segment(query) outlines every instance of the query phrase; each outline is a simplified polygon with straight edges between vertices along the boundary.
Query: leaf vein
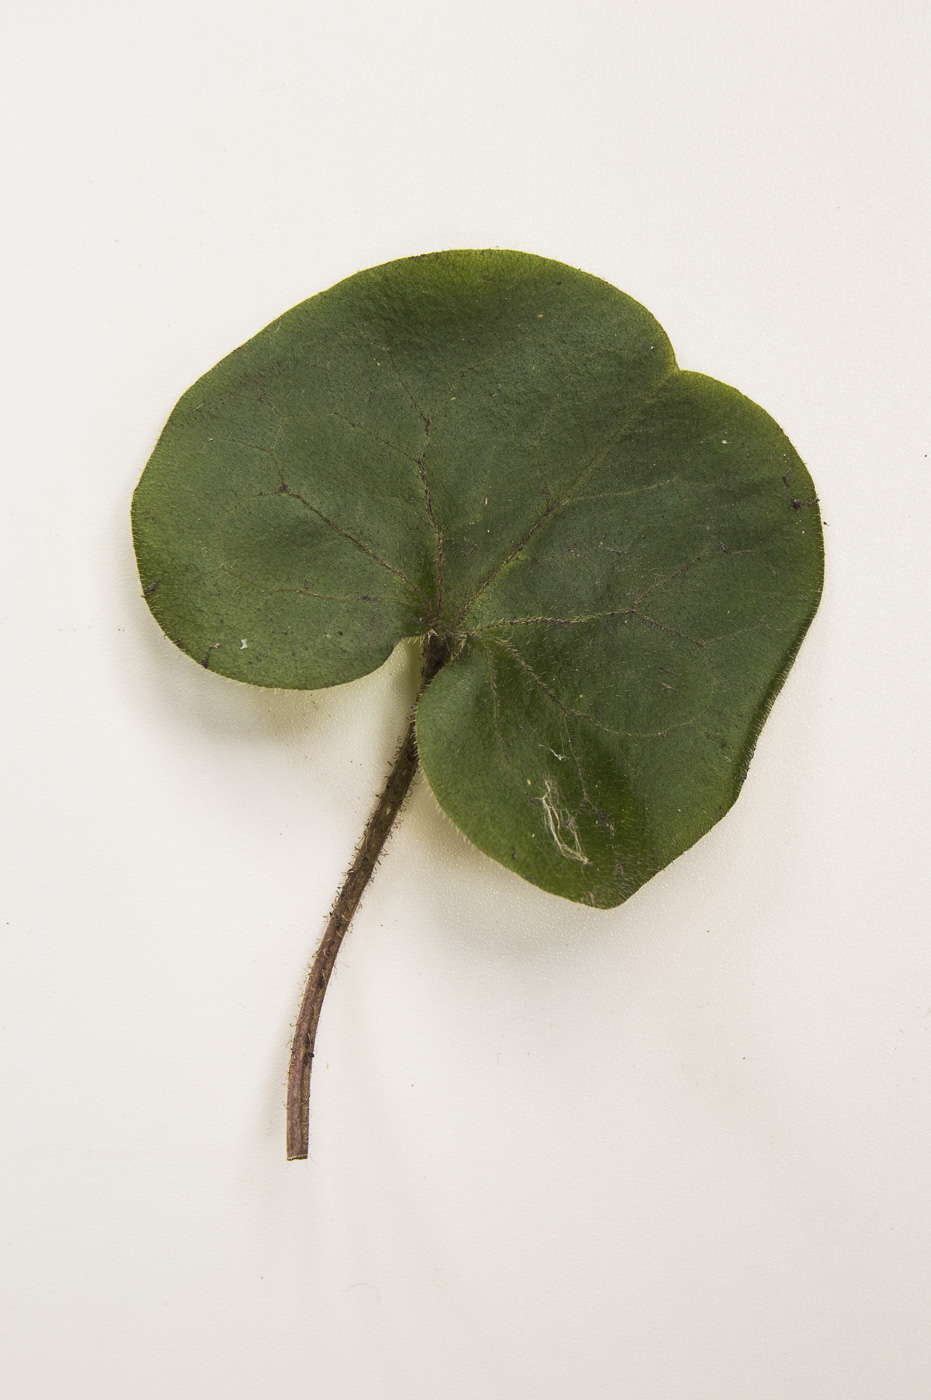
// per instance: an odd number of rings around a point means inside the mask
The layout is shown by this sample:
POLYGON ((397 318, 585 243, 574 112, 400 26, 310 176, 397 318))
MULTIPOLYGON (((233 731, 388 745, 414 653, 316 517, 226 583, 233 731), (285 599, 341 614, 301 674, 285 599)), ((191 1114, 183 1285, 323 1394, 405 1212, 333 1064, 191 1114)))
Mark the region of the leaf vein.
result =
POLYGON ((420 600, 428 614, 431 610, 428 600, 416 584, 402 571, 391 564, 357 537, 337 524, 299 493, 292 490, 283 481, 276 493, 260 493, 265 495, 272 494, 286 495, 297 501, 336 533, 345 539, 378 564, 403 581, 420 600))
POLYGON ((702 650, 706 649, 707 643, 691 636, 684 632, 638 612, 632 608, 628 610, 630 615, 652 626, 689 642, 702 650))
POLYGON ((573 499, 576 489, 611 449, 617 445, 627 435, 636 419, 660 393, 662 389, 678 371, 674 366, 639 403, 630 414, 621 429, 599 448, 591 459, 581 470, 566 492, 555 501, 550 502, 513 548, 491 571, 477 588, 461 610, 456 619, 458 625, 504 568, 518 555, 550 517, 573 499))
POLYGON ((374 432, 365 425, 355 421, 337 409, 331 409, 331 415, 345 422, 350 428, 363 434, 373 441, 391 449, 408 461, 417 465, 420 460, 396 444, 374 432))
POLYGON ((494 662, 487 645, 481 643, 488 668, 489 674, 490 689, 492 698, 492 712, 493 726, 497 740, 501 749, 505 765, 516 783, 520 784, 520 779, 511 761, 510 755, 501 730, 499 702, 494 662))
MULTIPOLYGON (((665 738, 671 730, 693 726, 696 720, 692 718, 667 725, 664 729, 656 731, 630 731, 609 726, 590 715, 568 706, 543 682, 517 650, 503 639, 493 638, 529 676, 542 693, 565 715, 584 720, 595 727, 616 737, 641 739, 646 738, 665 738)), ((573 750, 571 732, 564 720, 566 740, 578 769, 584 800, 589 801, 577 756, 573 750)), ((479 639, 483 649, 487 653, 487 644, 483 639, 479 639)), ((494 713, 498 716, 497 705, 494 713)))
POLYGON ((566 705, 541 679, 518 651, 503 638, 493 638, 528 675, 540 691, 565 714, 585 720, 596 727, 610 734, 617 735, 623 732, 605 725, 592 716, 566 705))
POLYGON ((226 562, 220 562, 217 569, 242 583, 270 596, 289 594, 326 601, 383 603, 385 599, 372 595, 355 593, 346 595, 317 592, 302 586, 292 586, 270 587, 249 576, 231 567, 226 562))

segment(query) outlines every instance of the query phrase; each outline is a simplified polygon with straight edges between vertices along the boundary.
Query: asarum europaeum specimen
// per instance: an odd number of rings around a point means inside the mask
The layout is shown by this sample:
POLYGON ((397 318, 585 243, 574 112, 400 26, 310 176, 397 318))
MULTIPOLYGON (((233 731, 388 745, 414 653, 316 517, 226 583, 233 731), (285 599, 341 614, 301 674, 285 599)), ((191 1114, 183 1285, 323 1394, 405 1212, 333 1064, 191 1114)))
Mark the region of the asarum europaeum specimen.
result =
POLYGON ((813 481, 785 434, 761 408, 721 382, 678 368, 665 332, 644 308, 611 285, 560 263, 515 251, 469 250, 407 258, 359 273, 285 313, 201 378, 175 406, 134 494, 133 531, 144 597, 167 636, 202 666, 225 677, 266 687, 319 688, 348 682, 379 667, 404 638, 422 645, 421 686, 409 726, 334 906, 308 982, 294 1038, 288 1092, 288 1157, 307 1156, 309 1081, 317 1019, 339 945, 419 765, 444 811, 480 850, 544 890, 603 909, 618 905, 714 826, 739 793, 758 734, 819 603, 823 571, 822 533, 813 481))

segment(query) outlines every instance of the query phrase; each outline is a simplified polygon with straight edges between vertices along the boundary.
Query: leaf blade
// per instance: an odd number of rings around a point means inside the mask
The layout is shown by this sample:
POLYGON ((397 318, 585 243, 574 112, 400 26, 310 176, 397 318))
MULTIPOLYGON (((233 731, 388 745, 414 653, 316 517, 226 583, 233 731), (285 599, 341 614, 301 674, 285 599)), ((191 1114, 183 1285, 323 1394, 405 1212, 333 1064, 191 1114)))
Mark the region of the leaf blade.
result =
POLYGON ((715 380, 678 369, 667 337, 647 311, 613 287, 558 263, 517 253, 462 251, 403 260, 361 273, 288 312, 197 382, 171 416, 134 498, 134 534, 148 603, 169 636, 209 669, 258 684, 312 687, 341 683, 380 665, 404 637, 449 634, 455 655, 421 698, 416 727, 425 774, 444 809, 477 846, 533 882, 567 897, 608 907, 621 901, 712 826, 737 797, 756 736, 817 606, 824 560, 814 486, 788 439, 762 409, 715 380))

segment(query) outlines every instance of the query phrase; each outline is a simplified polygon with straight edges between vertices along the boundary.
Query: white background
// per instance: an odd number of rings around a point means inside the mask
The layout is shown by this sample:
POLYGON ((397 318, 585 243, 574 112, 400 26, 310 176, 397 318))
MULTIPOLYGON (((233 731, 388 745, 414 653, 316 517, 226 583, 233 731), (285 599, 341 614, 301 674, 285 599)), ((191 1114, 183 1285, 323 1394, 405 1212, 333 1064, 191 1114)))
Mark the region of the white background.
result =
POLYGON ((919 1400, 931 1395, 931 942, 928 869, 929 511, 928 41, 923 0, 607 3, 170 0, 151 6, 59 2, 21 6, 5 45, 3 508, 5 887, 2 916, 2 1387, 11 1400, 919 1400), (734 384, 777 417, 814 473, 829 528, 825 600, 765 731, 738 807, 707 838, 618 910, 592 913, 532 889, 468 847, 420 785, 342 952, 320 1027, 308 1164, 285 1164, 282 1102, 289 1038, 308 959, 402 725, 412 681, 407 656, 354 686, 314 695, 258 692, 207 674, 164 641, 138 594, 126 516, 132 489, 174 400, 199 374, 283 310, 361 268, 410 253, 465 246, 513 247, 561 259, 623 287, 664 324, 683 364, 734 384))

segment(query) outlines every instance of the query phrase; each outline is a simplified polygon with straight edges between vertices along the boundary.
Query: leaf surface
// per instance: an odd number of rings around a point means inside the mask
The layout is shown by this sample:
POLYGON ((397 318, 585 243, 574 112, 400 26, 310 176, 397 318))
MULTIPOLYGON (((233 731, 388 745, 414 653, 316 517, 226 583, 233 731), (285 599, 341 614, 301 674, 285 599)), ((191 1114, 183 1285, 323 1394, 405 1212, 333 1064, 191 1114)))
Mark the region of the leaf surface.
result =
POLYGON ((466 251, 406 259, 358 274, 288 312, 199 380, 174 409, 134 497, 134 532, 144 592, 164 631, 192 657, 225 676, 268 686, 314 688, 351 680, 380 666, 402 638, 448 636, 454 655, 420 698, 416 736, 426 777, 445 811, 477 846, 533 883, 575 900, 611 908, 708 831, 737 797, 759 729, 818 604, 824 555, 812 480, 786 437, 762 409, 714 379, 678 370, 668 339, 646 310, 604 282, 549 260, 518 253, 466 251))

